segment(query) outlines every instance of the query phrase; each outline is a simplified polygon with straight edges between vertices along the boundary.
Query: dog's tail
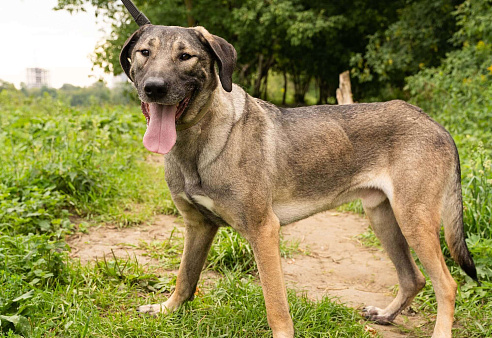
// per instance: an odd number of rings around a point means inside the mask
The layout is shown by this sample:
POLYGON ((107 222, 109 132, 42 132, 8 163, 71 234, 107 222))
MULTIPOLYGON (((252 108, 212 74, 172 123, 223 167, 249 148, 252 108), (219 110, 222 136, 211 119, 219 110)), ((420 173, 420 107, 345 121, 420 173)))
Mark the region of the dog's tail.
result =
POLYGON ((463 208, 461 182, 461 173, 459 156, 455 145, 455 169, 449 184, 443 205, 443 209, 442 216, 445 233, 445 238, 449 248, 452 257, 470 277, 479 283, 476 268, 473 260, 466 243, 465 236, 463 218, 463 208))

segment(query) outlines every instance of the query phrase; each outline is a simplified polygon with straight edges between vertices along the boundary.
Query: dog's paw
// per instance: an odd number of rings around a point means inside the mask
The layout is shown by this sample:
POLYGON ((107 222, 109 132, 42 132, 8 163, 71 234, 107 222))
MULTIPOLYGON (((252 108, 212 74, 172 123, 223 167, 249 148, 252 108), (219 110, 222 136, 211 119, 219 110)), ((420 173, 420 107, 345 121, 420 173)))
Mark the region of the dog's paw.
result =
POLYGON ((168 311, 164 304, 150 304, 148 305, 139 306, 136 310, 140 313, 145 314, 153 316, 156 316, 161 313, 167 313, 168 311))
POLYGON ((384 314, 384 310, 377 307, 371 306, 367 306, 362 309, 362 314, 365 318, 378 324, 384 325, 388 325, 392 323, 394 317, 390 316, 384 314))

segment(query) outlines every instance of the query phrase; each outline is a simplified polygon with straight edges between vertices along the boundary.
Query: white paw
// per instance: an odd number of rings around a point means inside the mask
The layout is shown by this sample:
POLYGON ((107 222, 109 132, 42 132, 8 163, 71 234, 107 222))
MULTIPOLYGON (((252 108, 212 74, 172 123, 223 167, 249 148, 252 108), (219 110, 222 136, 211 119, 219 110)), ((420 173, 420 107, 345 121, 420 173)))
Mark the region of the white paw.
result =
POLYGON ((161 313, 165 314, 169 312, 168 308, 163 304, 165 303, 162 303, 158 304, 152 304, 140 306, 137 309, 138 312, 147 314, 152 316, 156 316, 161 313))
POLYGON ((371 306, 366 306, 362 311, 362 315, 367 319, 379 324, 386 325, 390 324, 396 316, 396 314, 391 315, 385 314, 384 310, 377 307, 371 306))
POLYGON ((362 311, 366 316, 369 315, 369 316, 378 315, 384 312, 383 311, 383 310, 377 307, 373 306, 365 306, 362 311))

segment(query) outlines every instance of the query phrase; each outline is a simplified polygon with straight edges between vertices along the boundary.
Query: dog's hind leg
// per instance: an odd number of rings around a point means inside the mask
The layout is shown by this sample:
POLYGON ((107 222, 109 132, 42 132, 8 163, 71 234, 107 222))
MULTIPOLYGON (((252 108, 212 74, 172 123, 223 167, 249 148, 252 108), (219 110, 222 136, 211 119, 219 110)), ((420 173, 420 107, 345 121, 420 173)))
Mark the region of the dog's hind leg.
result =
MULTIPOLYGON (((441 250, 439 234, 440 231, 441 219, 439 197, 432 198, 427 198, 427 202, 423 203, 426 197, 423 193, 419 195, 421 201, 413 203, 405 203, 405 208, 396 208, 400 211, 396 215, 402 232, 408 243, 414 250, 423 266, 430 278, 435 292, 437 303, 437 318, 432 338, 451 338, 451 333, 453 321, 455 301, 457 286, 447 267, 441 250)), ((401 205, 400 201, 396 201, 396 205, 401 205)))
POLYGON ((388 199, 386 199, 381 203, 370 207, 366 204, 364 204, 365 211, 371 223, 373 229, 396 268, 399 282, 399 289, 396 297, 386 308, 382 309, 372 306, 365 307, 362 314, 367 318, 380 324, 387 324, 393 321, 396 316, 405 308, 409 305, 418 292, 422 289, 425 284, 425 279, 415 263, 411 255, 408 244, 399 227, 388 199))

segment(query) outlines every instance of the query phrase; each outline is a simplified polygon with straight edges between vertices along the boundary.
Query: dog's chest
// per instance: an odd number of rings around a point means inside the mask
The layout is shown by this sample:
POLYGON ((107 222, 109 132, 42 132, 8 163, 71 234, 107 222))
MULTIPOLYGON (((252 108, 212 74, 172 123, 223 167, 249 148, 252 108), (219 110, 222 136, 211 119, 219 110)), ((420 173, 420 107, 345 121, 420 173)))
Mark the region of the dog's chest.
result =
POLYGON ((235 204, 234 185, 220 161, 216 161, 211 165, 207 166, 201 165, 201 161, 185 161, 181 158, 177 159, 166 159, 166 180, 174 198, 179 198, 194 206, 200 213, 217 226, 232 226, 235 218, 230 211, 235 209, 235 204))
POLYGON ((193 194, 189 194, 185 192, 183 192, 178 195, 189 203, 193 205, 202 215, 217 226, 229 226, 229 224, 222 218, 217 209, 216 203, 213 199, 206 195, 197 193, 193 194))

